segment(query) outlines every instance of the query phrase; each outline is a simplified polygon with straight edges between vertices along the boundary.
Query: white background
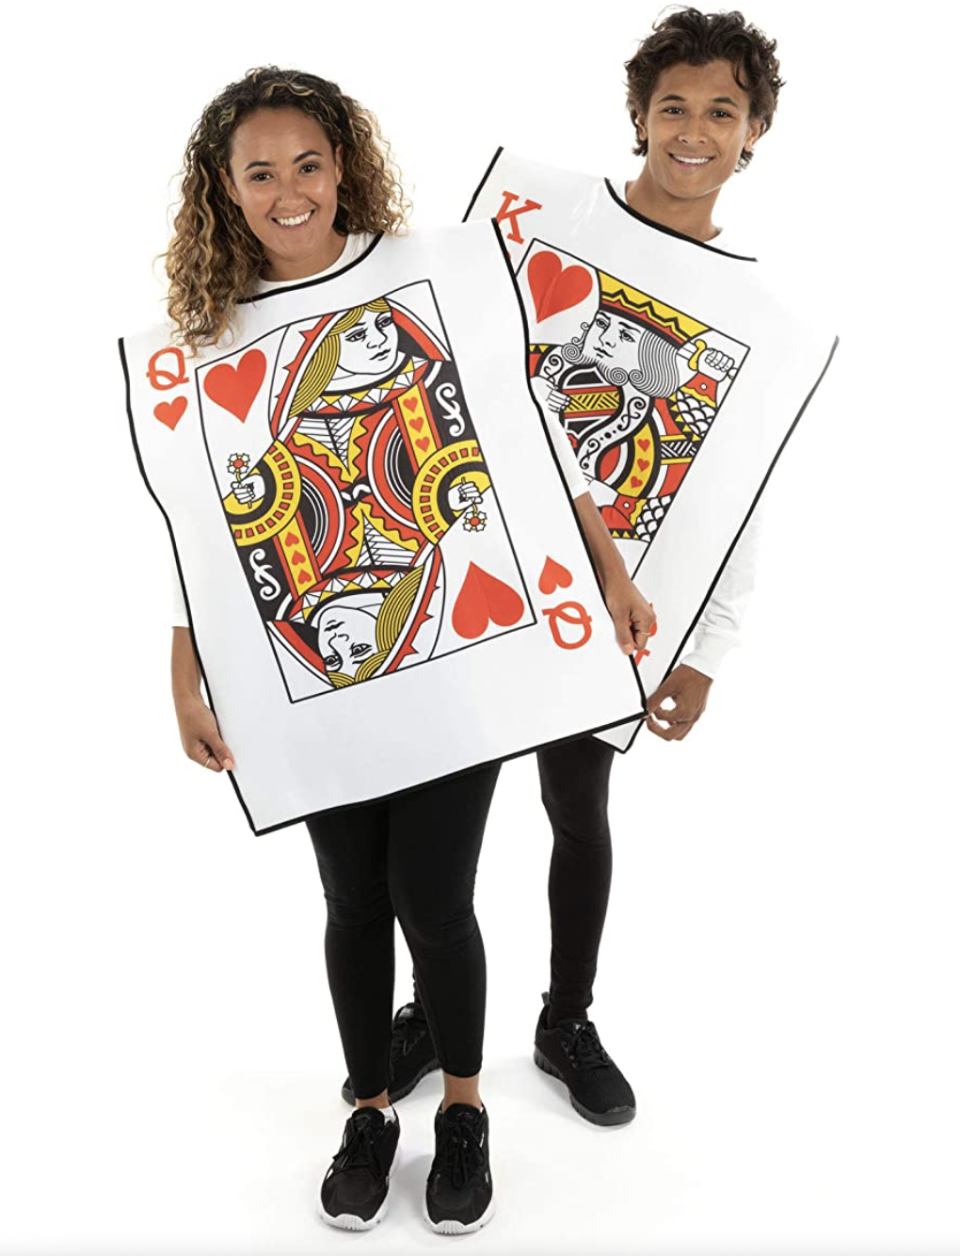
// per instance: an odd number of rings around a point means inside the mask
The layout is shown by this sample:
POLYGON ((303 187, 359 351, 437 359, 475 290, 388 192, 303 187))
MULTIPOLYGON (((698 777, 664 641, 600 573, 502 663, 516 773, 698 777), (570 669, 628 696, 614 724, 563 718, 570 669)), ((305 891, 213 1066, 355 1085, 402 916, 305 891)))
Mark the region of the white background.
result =
MULTIPOLYGON (((615 881, 594 1010, 605 1041, 637 1088, 638 1120, 616 1132, 587 1127, 530 1061, 532 1030, 549 973, 546 880, 550 841, 529 759, 507 766, 491 817, 477 895, 491 969, 485 1080, 500 1215, 472 1244, 491 1253, 945 1253, 960 1250, 958 857, 948 741, 954 704, 956 331, 948 260, 954 250, 955 108, 944 87, 956 34, 924 7, 898 13, 851 3, 755 1, 748 15, 779 38, 787 88, 752 168, 724 191, 716 219, 761 255, 777 253, 823 293, 824 318, 842 334, 835 365, 775 473, 767 498, 760 580, 738 653, 727 661, 700 726, 680 745, 646 735, 614 772, 615 881)), ((415 226, 459 218, 497 143, 557 164, 627 177, 637 169, 622 100, 622 64, 657 14, 654 4, 257 6, 32 7, 7 47, 4 212, 6 224, 5 820, 0 879, 0 1248, 7 1253, 297 1253, 339 1251, 355 1240, 324 1229, 311 1213, 315 1181, 340 1140, 343 1068, 322 967, 322 891, 303 829, 253 839, 225 779, 205 775, 181 756, 167 687, 168 597, 165 530, 139 479, 128 437, 114 337, 156 320, 160 290, 148 263, 167 243, 166 211, 189 128, 208 98, 251 65, 275 60, 329 76, 378 112, 416 202, 415 226)), ((435 1077, 401 1107, 404 1155, 387 1224, 359 1242, 393 1254, 433 1247, 419 1213, 439 1084, 435 1077)))

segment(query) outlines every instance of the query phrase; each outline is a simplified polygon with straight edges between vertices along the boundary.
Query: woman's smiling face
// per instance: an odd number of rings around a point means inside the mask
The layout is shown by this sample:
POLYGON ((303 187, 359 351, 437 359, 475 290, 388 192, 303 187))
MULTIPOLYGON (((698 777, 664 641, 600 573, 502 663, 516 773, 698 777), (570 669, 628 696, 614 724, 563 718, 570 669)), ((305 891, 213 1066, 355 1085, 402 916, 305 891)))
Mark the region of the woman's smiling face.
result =
POLYGON ((271 278, 288 279, 305 277, 331 265, 343 248, 343 239, 333 229, 338 204, 336 191, 342 175, 341 150, 333 148, 323 126, 312 116, 294 107, 259 109, 244 119, 233 134, 228 169, 219 171, 228 195, 240 209, 250 230, 264 246, 271 278))

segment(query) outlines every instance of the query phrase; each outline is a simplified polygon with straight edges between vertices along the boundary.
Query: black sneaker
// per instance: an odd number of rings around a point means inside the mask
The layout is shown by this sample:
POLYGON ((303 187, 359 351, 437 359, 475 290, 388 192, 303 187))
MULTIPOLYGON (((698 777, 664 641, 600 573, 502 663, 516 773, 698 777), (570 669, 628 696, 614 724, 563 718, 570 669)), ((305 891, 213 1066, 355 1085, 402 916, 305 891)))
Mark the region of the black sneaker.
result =
POLYGON ((491 1219, 494 1212, 493 1189, 489 1163, 489 1125, 487 1112, 466 1104, 452 1104, 445 1112, 439 1111, 435 1119, 436 1152, 427 1183, 424 1214, 433 1231, 447 1236, 477 1231, 491 1219))
POLYGON ((636 1114, 636 1101, 630 1084, 602 1046, 596 1027, 590 1020, 561 1020, 553 1030, 548 1027, 548 995, 544 994, 544 1006, 536 1028, 534 1060, 537 1066, 566 1085, 573 1108, 589 1122, 604 1126, 622 1125, 632 1121, 636 1114))
MULTIPOLYGON (((389 1098, 391 1105, 408 1096, 423 1078, 440 1067, 426 1020, 418 1006, 411 1003, 400 1008, 394 1017, 390 1064, 389 1098)), ((351 1081, 348 1076, 341 1090, 343 1099, 352 1106, 356 1103, 351 1081)))
POLYGON ((356 1110, 346 1123, 341 1147, 320 1185, 317 1200, 317 1209, 322 1219, 330 1225, 347 1230, 360 1231, 373 1228, 386 1217, 388 1186, 399 1138, 399 1119, 387 1120, 378 1109, 367 1107, 356 1110))

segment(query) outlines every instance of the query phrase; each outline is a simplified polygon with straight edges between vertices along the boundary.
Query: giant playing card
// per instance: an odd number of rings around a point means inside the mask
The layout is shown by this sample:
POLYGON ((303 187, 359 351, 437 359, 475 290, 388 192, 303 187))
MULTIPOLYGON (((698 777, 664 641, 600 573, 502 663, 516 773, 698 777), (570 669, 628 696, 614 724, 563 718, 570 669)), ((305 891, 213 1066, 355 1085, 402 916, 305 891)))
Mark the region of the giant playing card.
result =
POLYGON ((253 827, 262 831, 315 812, 379 797, 561 738, 612 724, 642 710, 642 691, 618 650, 542 420, 530 395, 524 367, 522 318, 514 284, 494 226, 488 223, 400 240, 381 239, 353 266, 328 278, 273 291, 241 307, 230 343, 190 359, 161 330, 124 342, 132 427, 145 476, 170 525, 205 677, 224 733, 237 758, 235 782, 253 827))
MULTIPOLYGON (((609 181, 553 168, 500 151, 491 163, 468 209, 468 217, 495 216, 514 267, 526 313, 530 382, 546 422, 562 425, 600 512, 631 573, 657 612, 658 629, 638 665, 645 689, 652 693, 677 663, 796 424, 829 364, 836 342, 821 309, 810 311, 803 297, 794 300, 754 261, 650 223, 632 210, 609 181)), ((602 736, 624 750, 637 730, 635 725, 602 736)))

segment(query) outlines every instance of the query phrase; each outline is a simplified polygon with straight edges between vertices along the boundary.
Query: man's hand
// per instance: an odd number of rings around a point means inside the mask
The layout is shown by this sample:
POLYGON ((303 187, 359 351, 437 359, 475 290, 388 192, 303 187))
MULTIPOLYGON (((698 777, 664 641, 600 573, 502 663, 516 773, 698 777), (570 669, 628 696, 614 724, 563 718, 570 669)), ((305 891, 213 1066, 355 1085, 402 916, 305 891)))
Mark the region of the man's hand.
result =
POLYGON ((705 709, 712 679, 687 665, 681 664, 670 673, 648 701, 649 716, 646 722, 648 730, 665 740, 682 740, 690 731, 705 709), (672 705, 665 708, 664 703, 671 701, 672 705))
POLYGON ((604 599, 613 623, 618 643, 623 653, 630 655, 644 649, 655 625, 656 619, 653 609, 624 571, 606 579, 604 586, 604 599))

